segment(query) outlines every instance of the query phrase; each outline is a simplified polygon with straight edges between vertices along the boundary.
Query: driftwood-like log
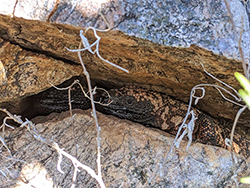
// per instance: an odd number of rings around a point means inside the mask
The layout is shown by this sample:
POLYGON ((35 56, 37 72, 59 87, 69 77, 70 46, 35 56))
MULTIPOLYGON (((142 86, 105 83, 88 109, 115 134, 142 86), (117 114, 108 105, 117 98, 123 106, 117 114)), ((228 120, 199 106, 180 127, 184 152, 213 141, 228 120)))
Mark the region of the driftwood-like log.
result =
MULTIPOLYGON (((102 57, 112 62, 129 70, 128 74, 106 64, 95 55, 85 52, 82 53, 83 60, 86 64, 92 79, 98 79, 102 84, 107 86, 111 84, 116 85, 134 84, 150 88, 154 90, 162 92, 184 101, 188 101, 191 88, 197 84, 204 83, 215 83, 215 81, 204 72, 200 64, 201 61, 208 72, 225 82, 234 87, 240 88, 234 76, 235 71, 242 72, 241 63, 234 60, 230 60, 203 49, 193 46, 189 48, 183 48, 163 46, 151 42, 126 35, 119 31, 112 30, 106 33, 98 32, 98 34, 101 38, 99 50, 102 57)), ((79 32, 83 28, 79 28, 68 25, 53 24, 45 22, 27 20, 20 18, 13 19, 8 16, 0 15, 0 37, 5 40, 20 46, 24 49, 39 53, 44 54, 58 60, 62 60, 73 65, 79 65, 77 54, 67 51, 65 47, 72 49, 77 49, 80 41, 79 32)), ((208 88, 205 98, 200 102, 197 107, 215 117, 221 117, 233 119, 238 107, 224 100, 216 90, 208 88)), ((95 37, 90 30, 86 35, 90 42, 95 42, 95 37)), ((245 123, 248 121, 241 121, 245 123)))

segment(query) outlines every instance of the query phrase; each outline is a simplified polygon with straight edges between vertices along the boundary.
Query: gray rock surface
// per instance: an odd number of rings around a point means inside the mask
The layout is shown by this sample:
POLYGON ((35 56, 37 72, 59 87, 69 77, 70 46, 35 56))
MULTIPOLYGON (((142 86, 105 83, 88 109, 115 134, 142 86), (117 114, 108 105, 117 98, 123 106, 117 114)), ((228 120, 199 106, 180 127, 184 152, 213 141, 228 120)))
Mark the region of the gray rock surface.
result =
MULTIPOLYGON (((152 0, 148 1, 142 0, 105 0, 101 1, 91 0, 86 1, 74 0, 70 1, 66 0, 60 0, 57 9, 51 18, 51 22, 70 24, 86 28, 86 27, 93 26, 97 28, 104 28, 105 24, 98 13, 99 10, 107 19, 111 26, 127 34, 152 41, 156 43, 169 46, 188 47, 192 44, 198 46, 229 58, 239 59, 238 40, 243 27, 242 46, 246 61, 249 61, 249 55, 250 47, 249 40, 250 36, 249 23, 249 11, 250 2, 238 0, 227 0, 235 27, 235 32, 224 0, 212 1, 195 0, 189 1, 182 1, 170 0, 166 1, 152 0)), ((30 0, 19 0, 16 7, 15 16, 30 19, 46 20, 50 12, 53 8, 55 4, 55 0, 38 0, 34 1, 30 0)), ((0 12, 6 13, 6 9, 3 8, 0 12)), ((7 3, 10 4, 9 0, 7 3)))
MULTIPOLYGON (((248 1, 245 7, 243 2, 238 0, 228 1, 236 24, 236 38, 232 27, 224 1, 108 1, 71 1, 61 0, 56 10, 50 19, 51 22, 75 25, 84 28, 91 26, 99 28, 107 28, 101 16, 97 14, 98 10, 104 15, 114 30, 99 34, 102 38, 100 52, 105 58, 130 70, 131 74, 125 74, 106 66, 95 56, 87 55, 83 57, 93 78, 99 78, 102 73, 102 81, 118 85, 122 83, 142 85, 152 89, 166 93, 184 101, 188 100, 191 87, 202 82, 215 82, 203 72, 199 63, 202 58, 208 71, 217 77, 237 87, 233 73, 241 70, 241 64, 234 60, 239 59, 237 39, 241 29, 241 14, 244 22, 244 29, 242 46, 247 60, 249 49, 249 18, 248 1), (203 49, 208 49, 215 53, 233 59, 229 60, 203 49), (132 35, 137 37, 126 36, 132 35)), ((102 155, 104 179, 107 187, 228 187, 234 187, 232 176, 232 163, 230 153, 225 149, 194 143, 187 154, 185 150, 185 143, 164 161, 173 140, 169 135, 158 130, 151 129, 126 121, 99 114, 102 130, 102 155)), ((11 20, 5 16, 1 16, 0 28, 2 44, 6 44, 20 50, 6 50, 5 45, 1 46, 1 53, 7 57, 1 59, 4 67, 8 67, 7 79, 10 84, 21 83, 25 86, 27 79, 32 81, 33 71, 30 75, 28 70, 37 70, 30 68, 22 68, 31 58, 35 63, 33 68, 39 65, 43 68, 47 67, 52 75, 58 64, 65 64, 62 68, 63 74, 70 61, 72 70, 79 62, 77 56, 67 51, 64 47, 76 48, 80 40, 78 34, 80 28, 46 23, 36 21, 30 22, 15 18, 11 20), (15 82, 12 72, 23 78, 15 82), (21 50, 22 57, 16 63, 10 58, 18 59, 21 50), (32 50, 27 55, 23 50, 32 50), (18 72, 18 68, 23 71, 18 72)), ((34 140, 26 131, 19 129, 6 135, 6 140, 15 158, 24 160, 32 165, 27 169, 33 172, 37 170, 47 180, 63 187, 70 187, 73 169, 67 160, 62 166, 66 173, 62 176, 56 169, 57 154, 48 147, 34 140), (39 170, 38 166, 43 166, 46 170, 39 170)), ((54 139, 70 153, 75 154, 72 124, 67 113, 39 118, 47 123, 36 125, 43 136, 54 139)), ((80 112, 76 117, 75 128, 78 145, 82 146, 78 151, 79 160, 95 168, 95 138, 96 132, 88 110, 87 114, 80 112)), ((15 16, 30 19, 37 19, 45 21, 55 5, 55 1, 29 1, 25 0, 13 1, 5 1, 1 7, 3 14, 11 14, 16 1, 15 16), (11 11, 2 8, 9 6, 11 11)), ((200 108, 216 116, 229 118, 233 119, 236 110, 234 105, 222 102, 220 96, 210 90, 200 108)), ((12 180, 2 179, 7 187, 13 186, 13 179, 19 178, 19 182, 28 180, 32 182, 33 175, 25 172, 19 177, 21 169, 25 167, 21 161, 8 161, 2 163, 1 169, 8 169, 12 172, 12 180)), ((236 168, 240 178, 249 175, 249 162, 241 156, 237 156, 239 164, 236 168)), ((33 91, 31 87, 23 87, 26 93, 17 93, 17 98, 39 92, 49 86, 40 82, 33 91)), ((91 187, 96 183, 85 173, 81 173, 78 180, 78 186, 91 187)), ((93 41, 94 36, 88 32, 87 37, 93 41)), ((72 72, 71 76, 78 74, 78 70, 72 72)), ((10 93, 1 93, 7 97, 10 93)), ((10 89, 5 91, 14 91, 10 89)))
MULTIPOLYGON (((173 138, 166 133, 155 129, 150 129, 134 123, 98 113, 98 116, 101 129, 101 146, 103 179, 107 187, 160 187, 164 188, 169 187, 173 188, 182 187, 198 188, 203 187, 235 187, 232 176, 232 164, 230 152, 221 148, 195 143, 189 148, 189 152, 185 152, 186 143, 182 141, 180 149, 174 151, 168 155, 168 153, 173 142, 173 138)), ((10 148, 14 158, 20 160, 9 160, 6 158, 2 158, 1 169, 8 175, 7 179, 0 175, 2 185, 10 185, 7 187, 14 187, 14 184, 21 186, 28 185, 32 185, 36 187, 42 184, 48 187, 56 186, 67 187, 71 185, 73 170, 71 163, 63 157, 62 169, 65 174, 60 174, 56 168, 58 158, 58 154, 49 147, 40 142, 36 141, 26 129, 9 130, 5 135, 7 144, 10 148), (20 175, 22 169, 21 177, 15 181, 11 180, 10 177, 14 179, 20 175), (37 181, 41 176, 42 180, 37 181), (9 173, 5 170, 9 169, 9 173)), ((46 117, 37 117, 33 122, 46 122, 37 124, 36 128, 45 139, 52 139, 58 143, 60 147, 72 155, 76 155, 75 140, 78 146, 77 158, 83 163, 95 169, 96 167, 96 128, 90 115, 90 111, 75 110, 74 120, 68 117, 70 112, 66 112, 59 114, 52 114, 46 117)), ((79 172, 77 179, 77 187, 92 187, 97 183, 84 172, 79 172)), ((238 160, 237 171, 241 175, 237 179, 249 173, 249 162, 244 160, 243 156, 237 156, 238 160)), ((7 154, 2 147, 1 151, 4 156, 7 154)))

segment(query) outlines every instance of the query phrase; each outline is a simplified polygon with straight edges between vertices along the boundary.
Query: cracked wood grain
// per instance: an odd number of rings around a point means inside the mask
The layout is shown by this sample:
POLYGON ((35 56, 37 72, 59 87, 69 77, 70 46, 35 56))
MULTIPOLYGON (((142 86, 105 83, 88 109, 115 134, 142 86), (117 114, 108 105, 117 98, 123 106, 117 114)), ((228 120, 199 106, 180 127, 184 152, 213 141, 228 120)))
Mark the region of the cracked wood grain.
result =
MULTIPOLYGON (((201 57, 208 72, 234 87, 239 89, 239 85, 234 78, 234 72, 237 71, 241 72, 241 64, 234 60, 230 60, 203 49, 193 46, 186 48, 170 47, 156 44, 149 41, 126 35, 119 31, 113 30, 106 33, 97 33, 101 38, 99 50, 102 57, 129 70, 130 74, 124 73, 105 64, 97 56, 93 56, 83 51, 82 57, 90 74, 93 79, 98 79, 102 83, 106 82, 118 86, 123 86, 125 83, 138 85, 149 88, 159 92, 165 93, 185 102, 189 100, 189 94, 192 87, 197 84, 204 83, 214 83, 214 81, 204 73, 200 65, 201 57)), ((46 55, 57 60, 63 60, 66 64, 79 65, 77 54, 66 51, 65 47, 72 49, 76 49, 80 43, 79 30, 83 28, 74 27, 69 25, 53 24, 34 20, 27 20, 20 18, 13 19, 8 16, 0 15, 0 35, 2 39, 18 45, 23 49, 46 55)), ((221 117, 233 120, 232 119, 239 108, 223 100, 220 95, 211 88, 207 88, 206 97, 199 103, 197 107, 217 118, 221 117)), ((249 127, 248 112, 239 121, 249 127)), ((90 42, 94 42, 95 38, 91 32, 86 35, 90 42)))

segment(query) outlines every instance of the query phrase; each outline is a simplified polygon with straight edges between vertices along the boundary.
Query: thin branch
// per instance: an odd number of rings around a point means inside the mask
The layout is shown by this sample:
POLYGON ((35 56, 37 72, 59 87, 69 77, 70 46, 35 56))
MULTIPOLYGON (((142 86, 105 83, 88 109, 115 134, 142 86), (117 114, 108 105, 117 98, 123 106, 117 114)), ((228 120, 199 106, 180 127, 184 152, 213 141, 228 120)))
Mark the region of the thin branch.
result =
POLYGON ((247 107, 247 105, 246 105, 244 106, 238 110, 238 111, 234 120, 233 126, 231 131, 230 138, 231 153, 232 158, 234 167, 235 165, 233 154, 233 138, 236 126, 239 118, 242 113, 247 107))
MULTIPOLYGON (((215 80, 227 87, 232 90, 233 90, 233 92, 237 95, 234 95, 224 89, 224 91, 225 91, 233 97, 236 99, 234 100, 241 101, 242 101, 241 97, 237 91, 238 90, 236 90, 231 86, 220 80, 208 72, 206 70, 203 64, 203 63, 200 62, 201 65, 205 73, 215 80)), ((204 62, 202 59, 200 60, 204 62)))
MULTIPOLYGON (((245 60, 244 55, 242 48, 242 37, 244 30, 244 22, 243 17, 241 14, 241 19, 242 23, 239 37, 238 41, 238 45, 240 57, 242 62, 242 69, 243 67, 245 77, 249 79, 249 68, 248 64, 245 60)), ((233 15, 231 11, 230 6, 227 1, 228 0, 224 0, 227 10, 229 14, 229 21, 230 21, 233 28, 234 35, 237 41, 237 39, 238 33, 236 29, 235 22, 233 20, 233 15)))
POLYGON ((105 188, 104 182, 100 176, 96 174, 94 170, 78 161, 76 158, 69 154, 59 147, 57 143, 52 140, 48 140, 44 138, 39 134, 35 128, 34 124, 30 121, 26 119, 25 121, 22 120, 20 116, 13 115, 5 109, 0 108, 0 111, 4 112, 14 121, 20 124, 21 126, 19 127, 25 128, 32 134, 34 138, 41 142, 46 144, 54 149, 58 152, 59 156, 58 162, 57 164, 57 168, 59 172, 63 173, 63 171, 61 169, 60 165, 62 161, 62 156, 64 156, 70 160, 71 160, 72 163, 74 167, 78 169, 81 168, 84 170, 95 179, 96 179, 101 188, 105 188))
POLYGON ((223 91, 230 95, 231 96, 237 101, 241 101, 240 95, 238 93, 235 89, 222 81, 218 79, 206 71, 202 63, 200 62, 204 72, 217 81, 233 91, 235 94, 232 93, 223 87, 215 84, 199 84, 193 87, 191 91, 190 96, 188 108, 186 115, 184 119, 177 132, 176 136, 174 140, 174 144, 171 148, 170 150, 171 152, 174 146, 176 146, 178 148, 180 144, 180 143, 185 135, 188 135, 189 141, 186 149, 188 150, 189 145, 190 147, 190 143, 192 140, 192 136, 191 139, 189 135, 193 133, 192 125, 193 126, 194 126, 196 118, 195 119, 195 115, 193 111, 191 111, 191 109, 192 103, 194 98, 195 100, 195 105, 197 104, 199 100, 203 98, 205 95, 205 88, 203 87, 207 87, 207 86, 216 88, 224 99, 232 103, 241 107, 243 107, 245 106, 241 104, 230 99, 225 96, 222 92, 223 91), (195 96, 195 94, 196 90, 200 90, 202 91, 202 95, 200 96, 195 96), (188 120, 188 116, 189 118, 191 114, 191 119, 188 124, 187 122, 188 120), (183 128, 184 130, 180 136, 180 134, 181 132, 183 128))
POLYGON ((16 7, 18 3, 18 0, 16 0, 13 8, 13 13, 12 11, 11 17, 14 18, 15 16, 16 7))
MULTIPOLYGON (((81 29, 80 31, 80 35, 82 42, 82 43, 84 46, 84 48, 83 49, 79 48, 74 50, 72 50, 68 48, 65 48, 69 51, 74 52, 79 52, 87 50, 91 53, 93 54, 96 53, 99 58, 105 62, 123 71, 127 73, 129 73, 129 71, 128 70, 117 65, 101 57, 101 55, 99 53, 99 43, 101 38, 97 35, 96 30, 95 28, 91 27, 90 27, 86 29, 85 33, 85 35, 87 31, 91 29, 92 30, 93 30, 94 35, 96 38, 97 39, 93 44, 89 45, 87 38, 83 35, 83 31, 81 29), (96 44, 96 48, 95 51, 92 51, 91 47, 95 46, 96 44)), ((99 31, 101 31, 100 29, 99 31)))
MULTIPOLYGON (((90 91, 85 92, 83 87, 80 83, 80 81, 76 79, 70 86, 62 88, 60 88, 56 86, 49 82, 51 85, 53 87, 58 90, 66 90, 71 91, 73 86, 76 84, 78 84, 81 89, 84 96, 85 97, 89 99, 90 101, 91 99, 89 95, 88 96, 89 92, 90 91)), ((105 106, 107 106, 112 103, 111 97, 107 90, 103 89, 104 88, 94 87, 93 91, 91 92, 94 94, 96 94, 98 90, 104 91, 106 94, 108 98, 108 103, 103 103, 100 101, 94 101, 95 104, 99 104, 105 106)), ((72 109, 71 106, 72 106, 70 102, 71 100, 71 93, 68 94, 70 109, 72 109)))
MULTIPOLYGON (((93 95, 91 83, 89 74, 82 60, 81 56, 80 51, 78 51, 78 56, 80 61, 83 68, 83 71, 86 77, 88 87, 91 101, 92 111, 92 115, 94 119, 97 131, 97 162, 98 176, 101 177, 102 177, 101 172, 101 162, 100 145, 100 132, 101 128, 99 126, 97 117, 96 113, 96 109, 95 107, 93 95)), ((79 45, 79 49, 81 48, 81 42, 79 45)))
POLYGON ((49 14, 46 21, 49 22, 50 22, 51 17, 52 17, 58 8, 60 0, 56 0, 54 7, 50 13, 49 14))

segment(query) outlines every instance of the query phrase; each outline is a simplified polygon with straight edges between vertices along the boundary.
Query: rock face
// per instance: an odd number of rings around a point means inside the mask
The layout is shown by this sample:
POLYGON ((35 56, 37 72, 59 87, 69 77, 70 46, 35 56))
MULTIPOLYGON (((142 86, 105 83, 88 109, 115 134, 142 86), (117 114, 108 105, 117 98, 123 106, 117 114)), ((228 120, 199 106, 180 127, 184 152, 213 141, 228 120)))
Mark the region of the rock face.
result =
MULTIPOLYGON (((106 65, 95 56, 84 54, 83 59, 93 79, 98 79, 100 84, 120 86, 125 84, 133 84, 142 86, 165 93, 185 102, 188 101, 191 88, 197 84, 205 83, 216 83, 204 71, 199 63, 202 62, 208 72, 235 88, 240 88, 234 77, 234 71, 242 72, 242 65, 239 58, 238 40, 242 29, 242 48, 245 61, 249 61, 249 18, 248 9, 250 2, 235 0, 225 1, 221 0, 214 2, 198 0, 188 1, 168 1, 164 2, 158 1, 129 0, 101 1, 32 1, 27 0, 23 1, 9 1, 4 3, 1 13, 10 14, 14 12, 14 16, 45 21, 49 18, 50 22, 68 24, 85 28, 92 26, 103 29, 107 27, 99 11, 104 15, 113 30, 107 33, 100 33, 100 54, 105 58, 129 70, 131 74, 126 74, 106 65), (138 39, 127 35, 139 37, 138 39), (4 9, 8 5, 9 9, 4 9), (230 8, 229 14, 227 6, 230 8)), ((79 63, 77 55, 68 51, 64 47, 77 48, 80 39, 78 35, 80 28, 58 25, 52 25, 37 21, 29 22, 16 18, 12 20, 1 15, 0 32, 2 38, 23 47, 40 53, 44 53, 54 58, 70 63, 79 63)), ((206 88, 206 97, 198 104, 198 108, 218 118, 222 117, 232 120, 239 108, 223 100, 219 94, 210 88, 206 88)), ((239 121, 249 127, 248 113, 239 121)), ((95 39, 91 32, 86 35, 92 43, 95 39)))
POLYGON ((51 87, 50 83, 56 85, 57 85, 63 81, 67 80, 73 76, 81 75, 82 69, 80 66, 66 64, 62 61, 55 59, 45 55, 25 50, 18 45, 11 44, 11 43, 1 39, 1 46, 0 59, 3 64, 6 73, 7 79, 7 83, 2 85, 1 87, 0 102, 4 102, 19 99, 29 95, 36 94, 41 91, 51 87))
MULTIPOLYGON (((245 58, 249 60, 248 52, 249 50, 249 41, 246 39, 249 38, 249 16, 248 11, 250 2, 235 0, 228 0, 226 5, 224 0, 215 1, 204 1, 200 0, 182 1, 169 0, 164 2, 156 0, 151 1, 137 0, 102 0, 104 1, 90 0, 84 1, 78 0, 74 1, 60 0, 54 12, 50 18, 50 22, 69 24, 86 28, 90 26, 104 29, 106 25, 100 15, 98 15, 98 11, 102 13, 106 18, 111 27, 120 30, 127 34, 152 41, 156 43, 171 46, 189 47, 192 44, 213 51, 214 53, 233 58, 239 58, 238 44, 239 30, 243 27, 244 31, 242 40, 243 44, 242 46, 245 53, 245 58), (234 34, 234 29, 231 23, 227 6, 230 8, 230 13, 237 30, 234 34)), ((15 10, 15 16, 29 19, 46 20, 56 4, 56 0, 46 1, 45 0, 39 1, 25 0, 17 3, 15 10)), ((9 14, 13 12, 13 4, 9 10, 9 14)), ((6 15, 6 8, 2 10, 6 15)))
MULTIPOLYGON (((185 150, 186 143, 182 141, 180 149, 176 150, 169 154, 170 148, 173 142, 173 138, 166 133, 155 129, 150 129, 134 123, 97 113, 101 129, 101 141, 102 167, 103 177, 106 187, 195 187, 227 187, 234 186, 231 170, 232 164, 230 152, 224 149, 200 144, 196 143, 191 146, 188 153, 185 150)), ((16 129, 18 130, 6 132, 6 139, 7 145, 11 146, 11 150, 14 158, 19 159, 19 161, 11 160, 1 163, 1 169, 7 168, 10 172, 8 175, 14 178, 18 177, 22 169, 22 174, 19 179, 15 184, 20 186, 28 183, 31 185, 36 186, 42 182, 49 187, 55 186, 68 187, 71 185, 73 171, 73 167, 67 159, 63 158, 62 169, 65 174, 60 174, 56 168, 58 156, 56 152, 46 145, 36 140, 24 129, 16 129), (36 182, 37 177, 43 177, 43 181, 36 182), (27 162, 23 164, 20 160, 27 162)), ((33 122, 46 121, 46 123, 37 123, 36 128, 43 137, 50 140, 51 138, 58 143, 61 148, 66 148, 63 150, 74 156, 76 151, 74 140, 75 137, 76 144, 79 146, 77 156, 82 163, 88 165, 94 169, 96 168, 96 128, 90 115, 90 111, 74 110, 74 120, 70 119, 68 111, 61 114, 52 114, 47 117, 36 117, 33 122)), ((93 187, 96 182, 88 175, 84 172, 79 172, 77 179, 77 187, 93 187)), ((249 172, 249 164, 241 156, 237 156, 238 159, 237 172, 244 176, 249 172)), ((1 179, 2 185, 8 185, 9 182, 5 179, 1 179)), ((11 187, 15 183, 11 180, 13 184, 8 186, 11 187)))
POLYGON ((6 40, 0 39, 1 45, 0 55, 1 67, 1 77, 5 77, 4 78, 1 85, 0 99, 1 107, 7 108, 11 112, 19 114, 26 109, 26 104, 21 102, 23 98, 27 97, 27 96, 36 94, 52 86, 51 84, 57 85, 64 81, 69 79, 73 76, 79 76, 82 72, 82 67, 74 65, 66 64, 62 61, 45 55, 45 54, 38 53, 23 49, 18 45, 12 44, 6 40))
MULTIPOLYGON (((118 31, 111 31, 106 33, 97 33, 101 38, 99 49, 101 55, 106 59, 127 69, 131 72, 128 74, 106 64, 96 56, 89 55, 88 52, 84 52, 82 57, 92 78, 99 80, 99 84, 103 86, 110 87, 110 85, 116 86, 120 86, 128 84, 133 84, 142 86, 165 93, 183 101, 188 102, 190 91, 194 85, 202 83, 215 83, 215 81, 204 72, 200 64, 202 61, 207 71, 234 87, 239 87, 233 75, 236 70, 240 71, 241 64, 233 60, 229 60, 221 56, 216 55, 203 49, 193 46, 189 48, 178 48, 174 47, 160 46, 151 42, 136 38, 127 36, 118 31)), ((78 34, 80 28, 64 25, 52 24, 36 21, 30 21, 18 18, 12 19, 10 17, 1 15, 0 18, 0 34, 5 41, 18 44, 23 48, 35 51, 35 52, 45 54, 57 60, 62 60, 66 63, 75 64, 80 64, 76 54, 66 50, 65 47, 76 49, 80 41, 78 34)), ((220 93, 215 93, 211 87, 206 89, 206 96, 197 107, 215 117, 221 117, 229 119, 233 119, 238 107, 221 99, 220 93)), ((95 38, 90 31, 86 34, 90 41, 94 41, 95 38)), ((247 113, 245 119, 240 120, 244 123, 248 126, 248 115, 247 113)), ((9 66, 4 62, 4 66, 9 66)), ((61 79, 62 82, 67 79, 61 79)))
MULTIPOLYGON (((137 85, 165 93, 185 102, 188 101, 191 89, 197 84, 213 84, 217 82, 205 73, 200 63, 202 62, 207 71, 224 82, 238 89, 239 85, 234 77, 234 71, 242 72, 242 64, 239 60, 238 46, 238 40, 242 30, 242 48, 245 61, 249 62, 249 10, 250 2, 237 0, 221 1, 203 1, 199 0, 187 1, 163 1, 124 0, 106 1, 44 1, 12 0, 4 2, 2 7, 12 7, 9 11, 5 9, 1 13, 10 14, 14 12, 14 17, 0 14, 0 107, 4 107, 15 113, 22 112, 23 108, 20 101, 28 96, 38 93, 50 87, 48 80, 55 85, 59 84, 72 77, 81 75, 82 71, 77 54, 70 52, 65 48, 76 49, 80 42, 79 31, 91 26, 103 29, 107 26, 98 11, 104 15, 113 30, 106 32, 97 32, 101 38, 99 48, 100 55, 111 62, 130 70, 128 74, 106 64, 95 55, 85 52, 81 54, 92 79, 96 81, 97 85, 107 88, 118 87, 125 85, 137 85), (229 5, 230 13, 226 10, 229 5), (26 20, 21 17, 34 20, 26 20), (44 22, 49 18, 49 22, 44 22)), ((186 143, 182 143, 180 149, 168 154, 173 138, 162 131, 148 128, 123 120, 98 113, 99 121, 102 128, 102 165, 103 177, 107 187, 226 187, 234 186, 233 179, 231 154, 225 149, 194 143, 189 149, 189 153, 185 152, 186 143)), ((47 146, 37 141, 24 129, 18 129, 13 132, 9 131, 5 136, 7 144, 16 160, 10 160, 2 158, 1 174, 7 174, 7 179, 0 179, 6 187, 12 187, 14 183, 21 186, 24 181, 36 186, 31 179, 37 177, 45 177, 43 187, 55 186, 70 187, 73 169, 69 161, 65 160, 61 165, 65 173, 61 175, 56 169, 57 153, 47 146), (26 166, 21 160, 25 160, 30 166, 26 166), (30 172, 40 172, 36 176, 30 172), (20 175, 21 169, 26 170, 20 175), (14 181, 18 176, 19 182, 14 181)), ((48 139, 53 138, 61 147, 92 168, 96 168, 96 134, 90 112, 75 111, 77 114, 73 122, 68 116, 68 112, 38 118, 34 121, 46 122, 36 125, 42 136, 48 139), (75 142, 80 146, 76 154, 75 142)), ((223 100, 219 93, 208 87, 206 91, 206 97, 198 103, 198 108, 214 117, 233 120, 239 107, 223 100)), ((236 170, 240 177, 249 175, 249 159, 245 160, 242 156, 237 156, 238 162, 236 170)), ((77 181, 77 187, 93 187, 96 183, 91 177, 84 172, 80 172, 77 181)), ((92 44, 96 39, 92 32, 88 31, 85 35, 92 44)), ((239 121, 249 127, 249 113, 239 121)), ((5 150, 0 150, 6 156, 5 150)))

